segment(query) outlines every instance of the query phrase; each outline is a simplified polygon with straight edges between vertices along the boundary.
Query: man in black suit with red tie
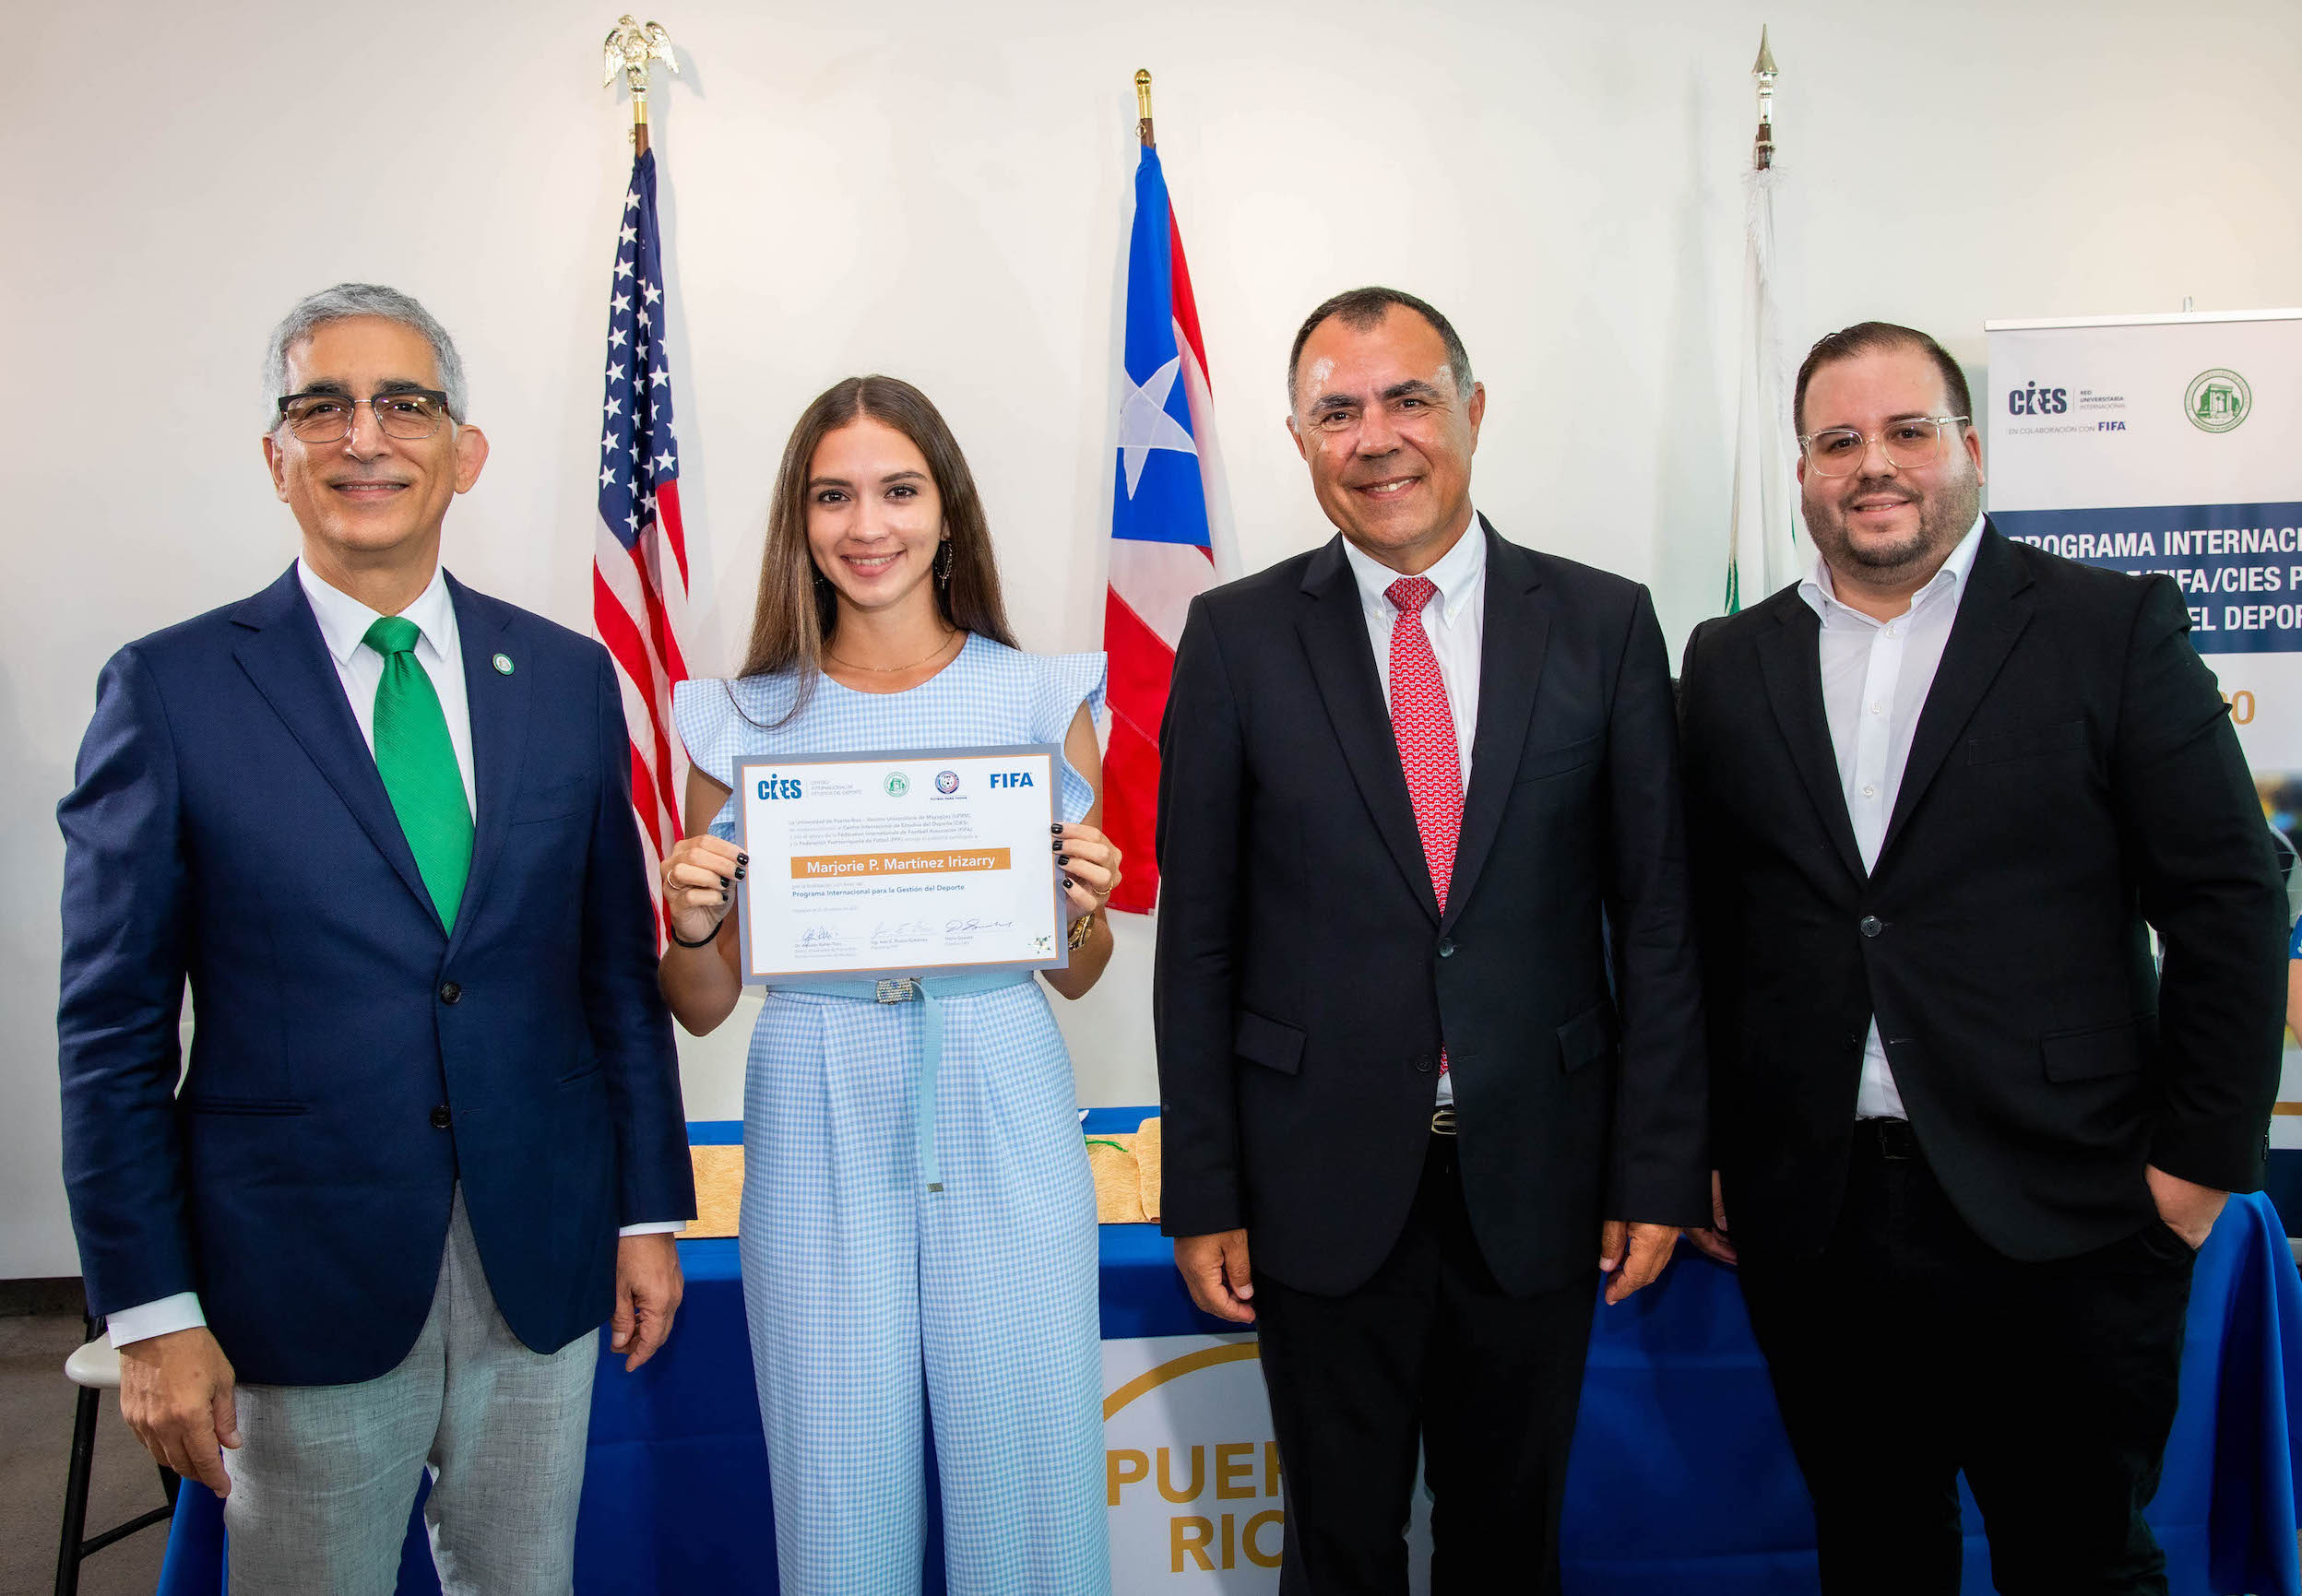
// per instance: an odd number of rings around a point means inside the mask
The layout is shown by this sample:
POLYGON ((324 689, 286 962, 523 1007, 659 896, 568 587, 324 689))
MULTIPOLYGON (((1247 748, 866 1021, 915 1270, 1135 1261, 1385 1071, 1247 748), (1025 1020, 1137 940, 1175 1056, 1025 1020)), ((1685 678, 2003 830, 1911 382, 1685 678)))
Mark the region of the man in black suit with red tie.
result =
POLYGON ((2175 583, 2089 568, 2003 538, 1980 513, 1980 448, 1959 367, 1924 333, 1869 322, 1818 342, 1797 381, 1804 517, 1821 558, 1809 579, 1694 632, 1682 671, 1691 827, 1708 997, 1719 1212, 1705 1248, 1740 1260, 1745 1295, 1817 1513, 1822 1587, 1832 1596, 1949 1596, 1961 1581, 1959 1472, 1981 1507, 2001 1596, 2166 1592, 2164 1560, 2143 1519, 2175 1410, 2190 1265, 2227 1193, 2258 1186, 2281 1051, 2285 901, 2247 766, 2175 583))
POLYGON ((1166 1132, 1163 1223, 1193 1296, 1207 1311, 1256 1326, 1288 1496, 1283 1591, 1404 1593, 1406 1523, 1419 1441, 1434 1496, 1434 1591, 1556 1590, 1559 1507, 1598 1274, 1616 1303, 1659 1274, 1679 1231, 1707 1216, 1703 1070, 1668 661, 1643 587, 1506 541, 1471 506, 1468 477, 1486 398, 1446 318, 1411 295, 1372 288, 1339 295, 1311 313, 1290 353, 1290 429, 1338 538, 1192 603, 1163 728, 1158 850, 1163 882, 1155 1002, 1166 1132))

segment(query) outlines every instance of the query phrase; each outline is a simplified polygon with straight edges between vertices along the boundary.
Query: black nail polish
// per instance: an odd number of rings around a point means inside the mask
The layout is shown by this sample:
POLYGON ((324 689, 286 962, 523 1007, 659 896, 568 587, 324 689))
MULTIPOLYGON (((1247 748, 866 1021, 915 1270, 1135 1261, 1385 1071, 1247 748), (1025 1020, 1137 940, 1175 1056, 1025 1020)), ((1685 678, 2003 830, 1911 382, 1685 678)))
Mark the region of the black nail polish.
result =
POLYGON ((1056 856, 1055 862, 1060 866, 1067 866, 1071 861, 1069 856, 1060 854, 1056 856))
POLYGON ((739 866, 743 866, 748 865, 749 860, 749 857, 747 853, 739 853, 737 862, 739 866))
POLYGON ((734 874, 734 879, 740 881, 745 878, 747 874, 747 868, 739 866, 734 874))
POLYGON ((1061 823, 1056 823, 1050 825, 1050 831, 1055 834, 1060 835, 1063 828, 1061 823))

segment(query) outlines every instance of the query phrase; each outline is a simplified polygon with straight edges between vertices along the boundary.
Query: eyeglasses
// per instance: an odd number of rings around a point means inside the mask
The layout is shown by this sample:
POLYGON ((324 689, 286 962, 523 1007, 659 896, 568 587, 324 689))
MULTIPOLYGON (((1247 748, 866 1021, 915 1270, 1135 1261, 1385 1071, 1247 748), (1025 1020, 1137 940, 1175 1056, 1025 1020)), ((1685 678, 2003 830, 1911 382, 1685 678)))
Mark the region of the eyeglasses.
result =
POLYGON ((310 443, 332 443, 350 436, 357 409, 363 404, 369 408, 380 431, 387 437, 408 442, 433 436, 448 419, 447 395, 433 389, 401 389, 358 401, 343 394, 307 392, 282 396, 277 401, 280 419, 299 440, 310 443))
POLYGON ((1852 429, 1830 429, 1799 438, 1808 465, 1823 477, 1843 477, 1854 474, 1868 456, 1868 445, 1874 438, 1881 443, 1887 461, 1897 468, 1909 469, 1930 465, 1938 458, 1942 429, 1968 422, 1967 416, 1909 417, 1893 421, 1873 435, 1852 429))

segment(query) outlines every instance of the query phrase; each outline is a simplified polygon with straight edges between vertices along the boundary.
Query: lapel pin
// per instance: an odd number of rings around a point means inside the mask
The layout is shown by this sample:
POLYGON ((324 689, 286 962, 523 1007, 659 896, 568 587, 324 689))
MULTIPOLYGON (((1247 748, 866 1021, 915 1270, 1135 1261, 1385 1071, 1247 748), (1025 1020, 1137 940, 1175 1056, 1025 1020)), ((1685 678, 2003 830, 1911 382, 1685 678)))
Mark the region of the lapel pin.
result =
POLYGON ((514 662, 508 655, 500 652, 493 655, 492 662, 494 669, 500 674, 507 677, 513 674, 515 668, 514 662))

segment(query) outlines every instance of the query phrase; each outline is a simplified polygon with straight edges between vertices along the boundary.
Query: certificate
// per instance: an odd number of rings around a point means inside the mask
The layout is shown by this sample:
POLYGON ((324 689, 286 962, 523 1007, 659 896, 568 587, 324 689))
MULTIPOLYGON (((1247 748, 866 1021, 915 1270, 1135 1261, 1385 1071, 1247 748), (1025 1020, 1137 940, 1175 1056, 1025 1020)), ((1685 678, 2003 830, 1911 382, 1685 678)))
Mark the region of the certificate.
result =
POLYGON ((760 983, 1063 966, 1068 961, 1062 900, 1050 846, 1062 772, 1057 746, 1019 747, 743 761, 738 767, 739 840, 751 863, 737 904, 744 980, 760 983))

